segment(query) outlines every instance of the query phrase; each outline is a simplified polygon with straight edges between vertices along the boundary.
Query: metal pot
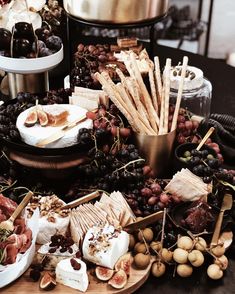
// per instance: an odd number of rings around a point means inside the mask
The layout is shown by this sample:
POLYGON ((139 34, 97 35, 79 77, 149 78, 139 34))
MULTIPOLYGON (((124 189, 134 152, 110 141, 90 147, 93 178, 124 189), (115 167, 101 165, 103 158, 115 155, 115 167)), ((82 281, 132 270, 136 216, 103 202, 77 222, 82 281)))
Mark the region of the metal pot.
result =
POLYGON ((77 18, 87 21, 98 23, 123 24, 129 24, 141 22, 150 20, 162 16, 167 12, 168 6, 168 0, 64 0, 63 2, 65 10, 67 11, 67 13, 77 18))

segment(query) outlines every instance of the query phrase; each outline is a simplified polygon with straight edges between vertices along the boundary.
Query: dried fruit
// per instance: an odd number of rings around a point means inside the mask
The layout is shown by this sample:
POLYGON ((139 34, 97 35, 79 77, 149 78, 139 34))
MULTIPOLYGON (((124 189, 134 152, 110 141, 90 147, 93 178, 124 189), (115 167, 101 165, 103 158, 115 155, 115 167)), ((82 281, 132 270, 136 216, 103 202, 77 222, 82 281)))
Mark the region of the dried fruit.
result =
POLYGON ((49 290, 53 289, 56 285, 56 281, 49 272, 46 272, 41 279, 40 284, 40 289, 45 290, 49 290))
POLYGON ((103 281, 107 281, 111 279, 113 275, 114 271, 114 270, 106 268, 106 267, 97 266, 95 270, 96 275, 99 280, 103 281))
POLYGON ((70 260, 71 266, 72 266, 74 270, 80 270, 81 268, 81 264, 78 262, 73 258, 71 259, 70 260))
POLYGON ((187 236, 183 236, 179 238, 177 242, 178 249, 179 248, 181 248, 185 250, 190 250, 193 246, 193 242, 191 238, 187 236))
POLYGON ((48 126, 48 119, 47 115, 43 110, 39 109, 38 108, 37 113, 39 122, 42 127, 46 126, 47 124, 48 126))
POLYGON ((108 284, 115 288, 116 289, 120 289, 124 287, 127 283, 127 276, 124 270, 121 269, 113 275, 113 277, 109 280, 108 284))
POLYGON ((24 123, 26 125, 24 126, 31 127, 36 124, 36 123, 38 119, 37 111, 34 109, 30 111, 29 112, 26 119, 24 123))
POLYGON ((165 248, 163 248, 161 252, 162 259, 166 262, 170 262, 172 260, 173 256, 173 252, 165 248))
POLYGON ((134 248, 134 252, 137 253, 146 253, 147 250, 146 245, 147 244, 139 242, 135 244, 134 248))
POLYGON ((206 239, 201 238, 203 237, 198 237, 194 240, 196 240, 195 249, 202 251, 202 252, 206 250, 207 244, 205 240, 206 239))
POLYGON ((115 265, 115 270, 117 271, 121 269, 125 271, 128 277, 130 274, 130 270, 131 264, 133 260, 133 259, 130 253, 127 253, 125 254, 119 258, 116 264, 115 265))

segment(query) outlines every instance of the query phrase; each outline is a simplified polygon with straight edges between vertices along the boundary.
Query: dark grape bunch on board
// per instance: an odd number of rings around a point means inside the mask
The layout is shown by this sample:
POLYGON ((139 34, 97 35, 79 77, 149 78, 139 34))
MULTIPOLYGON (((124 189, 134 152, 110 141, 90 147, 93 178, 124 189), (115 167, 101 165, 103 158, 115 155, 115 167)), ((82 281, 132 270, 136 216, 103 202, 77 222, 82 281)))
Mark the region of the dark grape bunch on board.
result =
POLYGON ((112 79, 116 79, 117 77, 115 70, 116 67, 120 68, 123 71, 125 71, 125 67, 122 63, 117 61, 117 60, 113 54, 110 49, 110 45, 106 44, 102 45, 101 44, 93 45, 89 45, 79 44, 77 47, 77 51, 74 55, 74 61, 72 70, 70 75, 71 77, 71 83, 72 87, 79 86, 89 88, 99 89, 100 85, 98 81, 93 77, 94 73, 97 72, 108 71, 112 79))
POLYGON ((16 127, 16 121, 19 114, 25 110, 36 105, 36 100, 38 100, 40 104, 52 104, 56 103, 59 104, 68 103, 68 98, 71 93, 71 89, 64 89, 62 88, 57 90, 52 90, 40 95, 32 94, 26 92, 22 92, 18 93, 15 100, 12 100, 12 102, 7 104, 7 103, 0 106, 0 137, 7 140, 16 141, 20 141, 20 136, 18 131, 16 127))

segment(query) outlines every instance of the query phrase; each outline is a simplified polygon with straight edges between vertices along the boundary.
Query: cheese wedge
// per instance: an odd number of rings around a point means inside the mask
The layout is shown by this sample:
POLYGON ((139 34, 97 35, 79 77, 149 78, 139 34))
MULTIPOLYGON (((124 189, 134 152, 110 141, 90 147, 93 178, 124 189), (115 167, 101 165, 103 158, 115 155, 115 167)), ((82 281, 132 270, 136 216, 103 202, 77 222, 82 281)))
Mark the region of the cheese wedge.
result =
POLYGON ((85 263, 79 259, 75 258, 75 259, 81 266, 80 270, 75 270, 72 266, 70 260, 70 258, 61 261, 57 264, 56 269, 56 280, 57 282, 69 287, 76 289, 83 292, 86 292, 89 283, 88 278, 87 272, 87 268, 85 263))
POLYGON ((128 251, 129 241, 129 234, 124 231, 115 229, 112 225, 107 224, 104 226, 101 225, 90 228, 85 236, 82 249, 84 258, 89 261, 98 265, 112 269, 113 269, 118 259, 128 251))

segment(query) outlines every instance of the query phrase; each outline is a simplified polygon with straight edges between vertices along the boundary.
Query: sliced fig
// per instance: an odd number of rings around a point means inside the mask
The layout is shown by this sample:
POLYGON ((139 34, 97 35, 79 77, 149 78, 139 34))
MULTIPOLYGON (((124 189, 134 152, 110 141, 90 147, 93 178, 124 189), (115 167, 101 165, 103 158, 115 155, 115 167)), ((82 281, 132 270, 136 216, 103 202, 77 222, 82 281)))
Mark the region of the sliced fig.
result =
POLYGON ((56 281, 53 277, 49 272, 46 272, 42 277, 40 281, 40 289, 45 290, 52 290, 56 285, 56 281))
POLYGON ((115 270, 118 271, 121 269, 124 270, 128 277, 130 274, 130 270, 131 264, 133 261, 133 259, 130 253, 127 253, 125 254, 119 258, 115 265, 115 270))
POLYGON ((46 113, 46 112, 41 109, 38 109, 37 112, 39 122, 42 127, 47 126, 48 124, 48 117, 46 113))
POLYGON ((99 280, 103 281, 107 281, 112 278, 114 271, 115 270, 110 269, 105 267, 97 266, 95 270, 96 275, 99 280))
POLYGON ((108 282, 108 284, 112 286, 112 287, 116 289, 120 289, 124 287, 127 283, 127 276, 124 270, 120 269, 120 270, 116 272, 113 276, 108 282))
POLYGON ((34 109, 30 111, 29 112, 26 119, 24 123, 26 125, 24 126, 31 127, 36 124, 36 123, 38 119, 38 115, 36 109, 34 109))

